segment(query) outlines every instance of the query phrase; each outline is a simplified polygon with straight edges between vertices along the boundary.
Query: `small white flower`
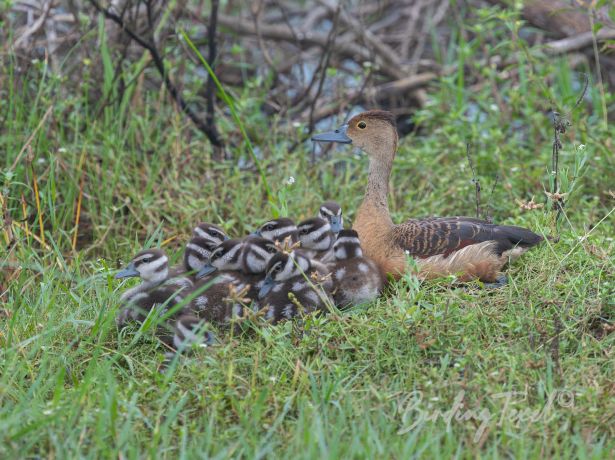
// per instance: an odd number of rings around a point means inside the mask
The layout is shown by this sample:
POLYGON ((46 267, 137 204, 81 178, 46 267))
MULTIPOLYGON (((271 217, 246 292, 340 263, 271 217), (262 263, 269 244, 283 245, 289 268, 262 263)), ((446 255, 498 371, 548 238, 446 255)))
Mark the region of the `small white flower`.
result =
POLYGON ((58 150, 58 153, 64 153, 68 150, 66 148, 62 147, 61 146, 58 150))
POLYGON ((301 123, 297 121, 296 121, 292 123, 292 125, 294 128, 298 128, 301 127, 301 123))
POLYGON ((580 144, 578 147, 578 150, 585 150, 586 146, 584 144, 580 144))
POLYGON ((410 255, 410 251, 408 250, 406 250, 404 251, 406 255, 410 255))
POLYGON ((292 176, 290 176, 286 181, 287 186, 288 185, 291 185, 295 183, 295 178, 292 176))
POLYGON ((272 376, 269 377, 269 380, 273 383, 275 383, 277 379, 276 377, 272 375, 272 376))
POLYGON ((440 398, 438 397, 433 397, 429 399, 431 400, 430 401, 436 402, 440 400, 440 398))
POLYGON ((49 416, 47 415, 51 415, 53 412, 53 410, 49 409, 45 409, 47 410, 43 410, 43 414, 49 416))

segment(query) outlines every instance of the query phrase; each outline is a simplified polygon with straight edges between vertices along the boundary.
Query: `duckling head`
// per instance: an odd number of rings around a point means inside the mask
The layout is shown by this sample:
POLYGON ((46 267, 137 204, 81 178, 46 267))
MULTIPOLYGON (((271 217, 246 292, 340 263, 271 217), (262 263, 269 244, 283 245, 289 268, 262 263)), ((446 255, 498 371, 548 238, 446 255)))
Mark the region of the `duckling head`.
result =
POLYGON ((164 252, 158 249, 148 249, 140 252, 133 258, 126 268, 117 273, 114 277, 117 279, 133 277, 140 277, 145 283, 159 283, 164 281, 168 275, 168 258, 164 252))
POLYGON ((205 222, 200 222, 193 230, 193 237, 199 237, 209 241, 213 243, 218 244, 229 239, 228 235, 224 231, 224 230, 217 225, 205 222))
POLYGON ((330 224, 331 230, 334 234, 338 234, 343 228, 343 223, 342 208, 337 202, 333 201, 327 201, 320 206, 319 213, 319 218, 327 220, 330 224))
POLYGON ((197 272, 206 265, 212 252, 221 242, 217 242, 210 238, 197 237, 191 239, 186 246, 184 254, 184 265, 186 270, 190 272, 197 272))
POLYGON ((249 236, 244 241, 244 243, 241 258, 242 268, 245 273, 252 274, 264 274, 268 264, 271 259, 278 251, 278 249, 273 241, 268 239, 256 236, 249 236))
POLYGON ((291 218, 277 218, 269 221, 263 224, 255 233, 255 235, 274 241, 278 241, 283 242, 287 237, 291 237, 292 242, 297 241, 297 227, 291 218))
POLYGON ((287 253, 283 252, 279 252, 271 258, 267 267, 266 276, 258 295, 259 299, 264 298, 276 284, 283 282, 294 277, 308 272, 311 268, 311 264, 309 259, 300 255, 295 252, 287 253))
POLYGON ((359 114, 350 119, 347 124, 343 125, 334 131, 318 134, 312 137, 312 141, 321 142, 335 142, 348 144, 352 144, 364 151, 371 157, 382 160, 392 161, 391 154, 394 156, 397 147, 398 137, 394 115, 390 112, 381 110, 371 110, 359 114))
POLYGON ((357 257, 362 257, 362 251, 358 234, 355 230, 347 229, 348 230, 343 230, 339 233, 338 237, 333 246, 334 255, 337 260, 344 260, 357 257))
POLYGON ((298 224, 297 227, 299 240, 302 248, 318 251, 325 251, 331 248, 334 241, 334 235, 329 221, 318 217, 308 219, 298 224))
POLYGON ((196 276, 197 278, 201 278, 218 270, 233 271, 241 269, 241 256, 243 241, 239 239, 229 239, 219 244, 212 252, 207 263, 200 269, 196 276))

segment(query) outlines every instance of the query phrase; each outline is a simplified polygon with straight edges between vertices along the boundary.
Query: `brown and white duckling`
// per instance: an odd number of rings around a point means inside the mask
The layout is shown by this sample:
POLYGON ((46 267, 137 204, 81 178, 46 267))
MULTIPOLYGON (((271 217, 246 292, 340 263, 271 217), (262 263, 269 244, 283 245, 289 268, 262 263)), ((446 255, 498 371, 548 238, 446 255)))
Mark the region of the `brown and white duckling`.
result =
POLYGON ((298 237, 301 244, 301 252, 309 258, 325 262, 333 257, 330 251, 335 240, 335 235, 328 220, 323 219, 319 217, 315 217, 303 221, 297 225, 298 237))
POLYGON ((335 261, 327 265, 331 272, 334 286, 333 297, 336 305, 340 308, 370 302, 376 299, 380 294, 384 285, 384 277, 376 264, 370 259, 364 256, 361 247, 358 233, 354 230, 342 230, 333 246, 333 250, 335 261))
POLYGON ((230 239, 223 229, 217 225, 205 222, 200 222, 193 230, 192 237, 198 237, 203 238, 212 242, 212 243, 219 244, 224 241, 230 239))
POLYGON ((125 291, 120 298, 124 308, 118 314, 116 320, 118 327, 123 327, 128 321, 135 321, 142 322, 147 316, 152 308, 165 304, 167 309, 178 304, 193 286, 192 280, 184 276, 172 276, 168 263, 168 258, 164 252, 158 249, 148 249, 140 252, 133 258, 126 268, 114 275, 116 279, 138 277, 142 280, 141 284, 125 291))
POLYGON ((290 242, 295 244, 298 240, 298 236, 297 227, 292 219, 288 218, 277 218, 269 221, 260 226, 259 229, 254 232, 254 235, 258 236, 274 241, 284 242, 286 238, 290 237, 290 242))
POLYGON ((269 261, 266 277, 259 292, 259 298, 262 305, 267 308, 266 318, 274 324, 282 320, 293 318, 300 313, 299 305, 304 308, 306 313, 317 311, 327 311, 332 302, 330 295, 324 288, 319 288, 319 284, 312 275, 318 273, 313 268, 310 259, 297 252, 279 252, 269 261), (294 301, 290 298, 291 293, 294 297, 294 301))
POLYGON ((343 221, 342 208, 337 202, 333 201, 326 201, 320 206, 319 213, 319 217, 326 220, 330 223, 331 229, 332 232, 337 235, 343 228, 343 221))
POLYGON ((212 252, 222 241, 218 241, 210 238, 205 238, 197 236, 190 239, 186 246, 184 251, 183 270, 190 275, 196 275, 207 263, 212 252))
POLYGON ((241 259, 244 241, 237 239, 230 239, 221 243, 213 250, 208 262, 196 275, 197 279, 194 290, 204 290, 193 299, 190 309, 200 318, 217 325, 224 325, 229 323, 233 317, 243 316, 244 304, 249 304, 252 299, 245 299, 245 302, 240 302, 231 298, 232 291, 239 292, 249 287, 249 279, 241 272, 242 264, 241 259))

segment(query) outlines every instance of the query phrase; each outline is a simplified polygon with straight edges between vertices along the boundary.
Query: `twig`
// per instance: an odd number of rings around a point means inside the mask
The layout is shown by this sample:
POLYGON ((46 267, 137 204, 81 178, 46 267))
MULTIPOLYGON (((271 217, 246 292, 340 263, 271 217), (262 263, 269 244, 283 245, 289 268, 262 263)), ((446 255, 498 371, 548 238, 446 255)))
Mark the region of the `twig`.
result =
POLYGON ((36 33, 44 24, 48 16, 53 3, 52 1, 47 1, 43 6, 41 14, 37 20, 22 34, 14 41, 13 46, 14 48, 18 48, 23 43, 32 35, 36 33))
POLYGON ((49 106, 47 110, 41 119, 36 127, 30 135, 21 149, 10 168, 11 170, 15 169, 15 168, 24 152, 29 148, 31 144, 34 137, 40 129, 53 109, 53 105, 49 106))
MULTIPOLYGON (((213 146, 218 148, 214 150, 214 157, 218 159, 221 156, 223 143, 217 130, 215 123, 215 100, 216 94, 215 87, 215 83, 210 75, 208 75, 207 86, 207 103, 206 124, 210 127, 212 136, 215 138, 215 142, 212 142, 213 146)), ((209 20, 208 37, 208 58, 211 68, 215 73, 217 52, 216 45, 216 35, 219 0, 212 0, 209 20)))
POLYGON ((313 132, 315 123, 314 118, 314 113, 315 107, 322 90, 326 76, 326 72, 335 42, 339 17, 340 15, 341 7, 338 5, 337 9, 335 10, 332 27, 329 33, 324 53, 325 57, 321 67, 320 78, 316 93, 311 102, 309 116, 308 135, 313 132))
POLYGON ((475 186, 475 190, 476 198, 475 196, 476 206, 476 217, 480 219, 480 213, 481 191, 480 180, 477 178, 475 169, 472 161, 471 154, 471 143, 467 143, 466 148, 466 153, 467 159, 471 169, 472 175, 472 182, 475 186))
POLYGON ((108 19, 117 24, 123 32, 140 46, 148 51, 157 70, 161 76, 165 86, 172 98, 183 112, 190 118, 197 128, 205 134, 213 146, 219 147, 223 147, 222 141, 217 137, 216 133, 207 122, 200 119, 181 96, 179 91, 172 82, 166 70, 163 59, 154 44, 145 39, 126 26, 122 18, 116 14, 103 7, 95 0, 89 0, 96 10, 101 13, 108 19))

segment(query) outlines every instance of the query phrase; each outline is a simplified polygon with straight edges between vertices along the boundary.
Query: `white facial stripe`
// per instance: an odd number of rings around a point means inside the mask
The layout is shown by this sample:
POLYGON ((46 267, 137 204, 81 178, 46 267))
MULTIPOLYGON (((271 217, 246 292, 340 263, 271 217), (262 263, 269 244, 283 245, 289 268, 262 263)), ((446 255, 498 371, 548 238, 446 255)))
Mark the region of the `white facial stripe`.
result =
POLYGON ((336 245, 339 244, 355 244, 360 245, 360 242, 358 238, 354 237, 349 237, 343 236, 345 237, 339 237, 336 241, 336 245))
POLYGON ((245 261, 246 267, 250 272, 255 273, 261 273, 265 271, 267 264, 269 260, 267 258, 263 258, 257 257, 254 253, 250 252, 247 256, 245 261))
POLYGON ((291 233, 297 230, 295 226, 285 226, 287 227, 283 227, 273 230, 272 232, 275 237, 279 237, 279 236, 287 233, 291 233))
POLYGON ((206 258, 212 253, 207 249, 193 243, 188 243, 186 247, 186 248, 199 254, 200 254, 206 258))

